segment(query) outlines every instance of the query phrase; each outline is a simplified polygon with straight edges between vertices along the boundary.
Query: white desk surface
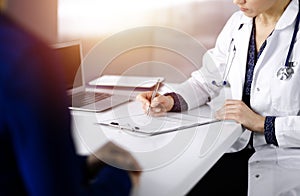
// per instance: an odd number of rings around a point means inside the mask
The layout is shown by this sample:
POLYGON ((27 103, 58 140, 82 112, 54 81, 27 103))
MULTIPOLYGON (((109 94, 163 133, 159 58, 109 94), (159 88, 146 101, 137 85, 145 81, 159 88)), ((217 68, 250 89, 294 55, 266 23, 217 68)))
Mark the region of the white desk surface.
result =
MULTIPOLYGON (((94 123, 104 120, 116 118, 142 112, 140 102, 132 101, 127 104, 123 104, 105 112, 95 113, 72 111, 73 127, 73 133, 78 153, 83 154, 89 154, 109 140, 111 140, 130 151, 139 162, 143 169, 139 186, 132 191, 132 195, 144 196, 151 195, 169 196, 184 195, 194 186, 241 134, 242 130, 241 126, 233 122, 219 122, 195 128, 190 128, 183 131, 166 134, 150 137, 138 137, 117 129, 106 127, 104 128, 94 123)), ((198 109, 188 112, 194 115, 208 116, 212 115, 208 106, 204 106, 198 109)))

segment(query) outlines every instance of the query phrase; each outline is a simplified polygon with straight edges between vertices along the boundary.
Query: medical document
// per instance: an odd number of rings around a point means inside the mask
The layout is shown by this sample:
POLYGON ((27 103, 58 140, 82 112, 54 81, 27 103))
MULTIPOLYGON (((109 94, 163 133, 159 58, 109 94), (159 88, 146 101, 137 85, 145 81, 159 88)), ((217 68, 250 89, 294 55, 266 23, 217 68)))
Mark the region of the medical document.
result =
POLYGON ((148 136, 153 136, 161 134, 169 133, 171 132, 184 130, 188 128, 199 126, 220 121, 212 118, 194 116, 186 114, 180 113, 168 113, 164 116, 159 117, 155 117, 149 116, 144 113, 140 114, 108 120, 102 122, 96 123, 103 126, 108 126, 112 127, 133 133, 148 136))

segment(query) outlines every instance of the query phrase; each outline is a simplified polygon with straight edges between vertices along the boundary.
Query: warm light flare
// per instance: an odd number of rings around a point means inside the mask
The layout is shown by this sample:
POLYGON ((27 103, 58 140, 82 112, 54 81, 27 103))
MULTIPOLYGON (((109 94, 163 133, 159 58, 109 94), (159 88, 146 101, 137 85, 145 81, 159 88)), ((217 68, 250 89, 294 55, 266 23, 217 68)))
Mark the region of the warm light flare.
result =
POLYGON ((123 29, 141 25, 151 25, 153 18, 155 18, 155 11, 165 7, 189 2, 194 0, 59 0, 58 15, 58 20, 59 36, 78 35, 99 35, 106 34, 122 30, 123 29))

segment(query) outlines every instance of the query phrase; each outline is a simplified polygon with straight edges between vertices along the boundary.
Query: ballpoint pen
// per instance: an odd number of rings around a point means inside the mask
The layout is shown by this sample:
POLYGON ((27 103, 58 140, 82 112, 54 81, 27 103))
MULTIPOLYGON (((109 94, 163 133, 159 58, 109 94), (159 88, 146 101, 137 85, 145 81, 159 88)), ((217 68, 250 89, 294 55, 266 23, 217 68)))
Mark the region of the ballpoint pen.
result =
POLYGON ((150 103, 147 110, 147 115, 151 114, 150 113, 151 105, 151 103, 156 96, 158 89, 160 85, 160 80, 159 78, 156 84, 155 89, 152 93, 150 103))

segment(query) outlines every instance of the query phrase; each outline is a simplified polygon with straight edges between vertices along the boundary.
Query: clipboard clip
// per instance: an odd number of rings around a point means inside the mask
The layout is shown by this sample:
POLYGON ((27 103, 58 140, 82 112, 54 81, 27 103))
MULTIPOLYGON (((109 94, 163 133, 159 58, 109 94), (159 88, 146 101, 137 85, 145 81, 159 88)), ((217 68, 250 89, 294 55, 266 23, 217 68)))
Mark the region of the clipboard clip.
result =
POLYGON ((95 123, 98 125, 107 126, 117 128, 121 130, 125 130, 135 132, 139 130, 140 130, 140 128, 136 126, 134 127, 133 127, 129 124, 124 125, 120 125, 118 122, 114 122, 106 123, 101 122, 99 123, 95 123))
POLYGON ((133 127, 129 125, 131 124, 124 125, 120 125, 118 122, 102 123, 104 122, 97 123, 95 124, 104 126, 113 127, 122 130, 124 130, 136 133, 141 134, 145 136, 154 136, 169 133, 177 131, 179 131, 194 127, 201 126, 218 122, 222 121, 220 120, 214 119, 209 121, 204 122, 192 123, 194 124, 180 126, 175 128, 171 128, 163 131, 153 132, 146 132, 139 129, 141 128, 137 127, 133 127))

